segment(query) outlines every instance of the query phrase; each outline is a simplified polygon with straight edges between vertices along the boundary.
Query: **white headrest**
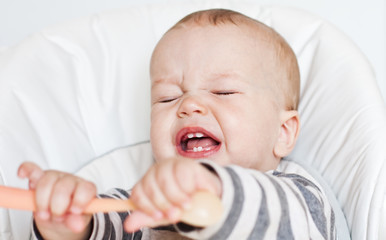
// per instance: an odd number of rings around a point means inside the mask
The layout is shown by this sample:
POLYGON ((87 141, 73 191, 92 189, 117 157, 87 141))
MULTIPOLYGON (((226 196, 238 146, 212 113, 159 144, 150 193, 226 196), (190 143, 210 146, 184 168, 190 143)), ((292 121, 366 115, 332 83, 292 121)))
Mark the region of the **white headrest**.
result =
MULTIPOLYGON (((372 239, 379 227, 379 210, 384 200, 385 174, 386 140, 386 119, 385 106, 377 88, 371 68, 363 55, 345 36, 323 20, 299 10, 284 7, 266 6, 238 1, 217 1, 141 6, 107 12, 80 19, 47 29, 30 37, 19 45, 2 51, 0 55, 0 173, 4 184, 26 188, 26 182, 16 179, 16 170, 20 163, 27 160, 36 162, 44 167, 54 168, 74 172, 96 157, 115 148, 149 140, 150 85, 148 73, 150 55, 157 41, 167 29, 183 16, 195 10, 220 7, 233 9, 264 22, 275 29, 286 38, 298 56, 301 72, 301 96, 300 109, 302 128, 298 144, 289 158, 315 168, 333 189, 343 209, 352 232, 353 239, 372 239)), ((24 239, 26 232, 19 229, 29 229, 21 220, 27 214, 13 211, 10 216, 12 230, 16 238, 24 239)))

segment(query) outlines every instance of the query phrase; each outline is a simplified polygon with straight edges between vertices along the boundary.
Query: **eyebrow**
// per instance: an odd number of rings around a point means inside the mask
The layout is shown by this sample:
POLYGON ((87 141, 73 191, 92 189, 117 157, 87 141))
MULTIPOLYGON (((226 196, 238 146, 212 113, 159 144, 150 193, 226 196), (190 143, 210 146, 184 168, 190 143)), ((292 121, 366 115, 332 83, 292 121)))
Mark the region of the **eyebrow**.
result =
MULTIPOLYGON (((240 78, 240 74, 236 73, 238 72, 231 71, 229 72, 218 73, 208 74, 210 75, 206 77, 206 79, 210 79, 216 81, 218 81, 224 79, 229 79, 240 78)), ((152 88, 157 85, 160 84, 166 84, 177 85, 181 82, 180 81, 178 78, 170 77, 160 77, 162 78, 158 78, 152 82, 151 87, 152 88)))
POLYGON ((160 84, 171 84, 175 85, 178 84, 179 80, 176 78, 160 77, 162 78, 157 78, 156 80, 152 81, 151 85, 151 89, 152 88, 157 85, 160 84))
POLYGON ((209 79, 211 79, 214 84, 220 84, 223 82, 227 82, 231 81, 232 83, 235 79, 239 83, 245 84, 247 83, 249 84, 247 79, 240 74, 240 73, 233 71, 229 71, 231 72, 217 73, 216 73, 209 75, 209 79))
POLYGON ((214 80, 218 80, 226 78, 237 78, 241 76, 238 73, 234 72, 226 72, 224 73, 217 73, 211 74, 209 78, 214 80))

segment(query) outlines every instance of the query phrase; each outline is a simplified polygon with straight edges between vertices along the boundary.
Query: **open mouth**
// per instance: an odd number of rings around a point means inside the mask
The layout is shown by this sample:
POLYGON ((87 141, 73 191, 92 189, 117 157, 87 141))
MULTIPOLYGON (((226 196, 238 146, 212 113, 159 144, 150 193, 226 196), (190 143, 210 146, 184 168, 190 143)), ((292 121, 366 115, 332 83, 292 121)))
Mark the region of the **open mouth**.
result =
POLYGON ((213 135, 202 128, 196 127, 191 127, 189 128, 185 128, 180 131, 177 135, 177 148, 179 153, 184 156, 189 157, 197 158, 204 157, 208 156, 218 151, 220 147, 221 143, 220 141, 216 139, 213 135))

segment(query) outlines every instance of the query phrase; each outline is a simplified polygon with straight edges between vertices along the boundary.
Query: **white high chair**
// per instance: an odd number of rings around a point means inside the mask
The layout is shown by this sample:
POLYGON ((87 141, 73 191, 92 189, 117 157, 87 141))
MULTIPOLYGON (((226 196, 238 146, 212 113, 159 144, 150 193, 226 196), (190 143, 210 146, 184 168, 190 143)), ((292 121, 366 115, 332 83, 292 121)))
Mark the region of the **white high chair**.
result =
MULTIPOLYGON (((44 167, 74 172, 95 181, 101 191, 113 186, 128 188, 140 177, 152 162, 149 140, 150 86, 148 72, 150 56, 153 48, 164 32, 178 20, 192 11, 211 8, 229 8, 243 13, 267 24, 284 36, 297 54, 301 72, 301 99, 299 109, 301 117, 301 132, 296 148, 288 158, 303 165, 321 182, 335 207, 339 239, 376 239, 386 239, 386 235, 382 226, 386 225, 385 191, 386 187, 386 108, 378 90, 372 70, 366 59, 352 42, 330 24, 319 18, 299 10, 277 6, 262 6, 241 1, 214 1, 173 4, 146 5, 106 12, 53 27, 31 36, 20 44, 0 52, 0 184, 23 188, 27 188, 27 182, 16 177, 17 167, 24 161, 33 161, 44 167), (108 152, 108 154, 97 160, 92 160, 108 152)), ((0 239, 27 239, 31 220, 31 213, 0 208, 0 239)))

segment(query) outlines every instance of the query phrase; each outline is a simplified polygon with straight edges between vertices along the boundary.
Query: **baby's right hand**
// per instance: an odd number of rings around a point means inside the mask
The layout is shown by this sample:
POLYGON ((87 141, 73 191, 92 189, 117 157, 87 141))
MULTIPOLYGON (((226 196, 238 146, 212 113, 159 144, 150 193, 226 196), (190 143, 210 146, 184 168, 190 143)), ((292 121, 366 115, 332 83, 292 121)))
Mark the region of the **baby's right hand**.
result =
POLYGON ((83 239, 90 235, 91 229, 91 215, 86 215, 82 214, 83 210, 96 195, 96 188, 94 184, 85 180, 70 174, 52 170, 48 171, 44 171, 38 166, 31 162, 25 162, 19 167, 18 174, 19 178, 28 178, 29 182, 29 188, 35 191, 36 210, 34 217, 37 228, 44 239, 83 239))

